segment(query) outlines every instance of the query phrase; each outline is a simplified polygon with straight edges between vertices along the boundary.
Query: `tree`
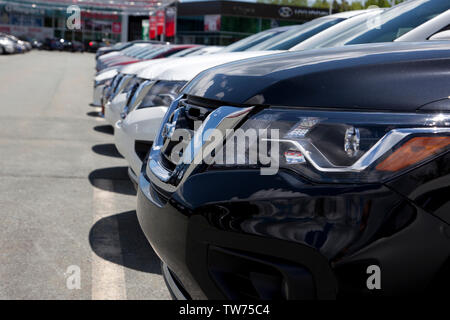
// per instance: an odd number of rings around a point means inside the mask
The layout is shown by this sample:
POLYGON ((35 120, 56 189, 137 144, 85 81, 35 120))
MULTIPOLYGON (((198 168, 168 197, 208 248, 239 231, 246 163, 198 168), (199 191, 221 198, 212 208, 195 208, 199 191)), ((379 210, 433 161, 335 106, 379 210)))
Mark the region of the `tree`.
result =
POLYGON ((334 13, 342 11, 341 10, 340 4, 336 1, 338 0, 333 0, 332 7, 332 9, 334 13))
POLYGON ((367 0, 365 3, 365 8, 368 8, 370 6, 377 6, 381 8, 384 7, 390 7, 391 5, 389 1, 387 0, 367 0))
POLYGON ((351 4, 351 10, 360 10, 364 9, 364 5, 359 1, 353 1, 351 4))
POLYGON ((378 6, 381 7, 391 7, 391 5, 390 1, 386 0, 378 0, 378 6))
POLYGON ((327 0, 315 0, 315 1, 312 6, 312 7, 317 8, 329 8, 329 4, 327 0))
POLYGON ((340 11, 347 11, 352 10, 351 6, 348 2, 347 0, 341 0, 340 9, 340 11))

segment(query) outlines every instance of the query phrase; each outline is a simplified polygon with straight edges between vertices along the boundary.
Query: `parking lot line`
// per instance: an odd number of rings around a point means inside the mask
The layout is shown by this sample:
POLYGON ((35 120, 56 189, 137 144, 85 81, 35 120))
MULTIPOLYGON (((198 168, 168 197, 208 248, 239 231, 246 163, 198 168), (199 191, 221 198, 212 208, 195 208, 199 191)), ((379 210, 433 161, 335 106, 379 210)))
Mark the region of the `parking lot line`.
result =
MULTIPOLYGON (((125 273, 121 263, 117 264, 108 261, 100 257, 92 251, 92 300, 125 300, 126 296, 125 273)), ((113 190, 113 180, 97 179, 93 191, 93 224, 102 219, 110 215, 115 210, 115 200, 113 190)), ((121 249, 119 236, 117 231, 118 227, 116 219, 111 221, 108 227, 111 231, 112 236, 108 237, 107 242, 104 246, 99 245, 98 252, 102 250, 108 251, 103 254, 110 255, 120 256, 121 249)))

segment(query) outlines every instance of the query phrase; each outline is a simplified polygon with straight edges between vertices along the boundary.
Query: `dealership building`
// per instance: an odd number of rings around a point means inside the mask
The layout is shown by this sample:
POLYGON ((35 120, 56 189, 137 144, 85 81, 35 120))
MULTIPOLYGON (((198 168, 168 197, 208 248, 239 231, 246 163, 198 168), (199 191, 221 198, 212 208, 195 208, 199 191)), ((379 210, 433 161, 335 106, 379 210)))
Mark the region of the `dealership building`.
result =
POLYGON ((176 2, 172 0, 136 0, 132 2, 120 0, 13 0, 0 0, 0 31, 18 36, 41 39, 50 38, 60 38, 85 42, 96 40, 126 41, 147 38, 161 38, 179 43, 190 43, 220 45, 226 45, 254 33, 274 27, 292 24, 300 24, 318 17, 328 15, 328 10, 312 8, 233 1, 214 1, 176 2), (73 12, 67 9, 74 4, 80 8, 79 16, 80 20, 79 28, 69 28, 67 22, 73 12))
POLYGON ((128 22, 130 16, 137 16, 148 17, 148 12, 154 7, 147 1, 136 0, 139 5, 133 8, 128 8, 124 5, 120 5, 117 1, 95 0, 86 1, 80 0, 19 0, 15 1, 7 0, 0 0, 0 32, 37 39, 54 38, 61 38, 86 42, 93 40, 99 40, 106 39, 114 41, 123 41, 129 38, 128 22), (67 22, 73 13, 78 13, 79 24, 71 28, 67 22))
POLYGON ((267 29, 279 26, 294 24, 300 24, 321 16, 328 15, 329 11, 325 9, 307 8, 301 7, 232 1, 205 1, 197 2, 183 2, 175 4, 178 8, 177 27, 177 41, 181 43, 193 43, 219 45, 226 45, 239 39, 254 33, 267 29))

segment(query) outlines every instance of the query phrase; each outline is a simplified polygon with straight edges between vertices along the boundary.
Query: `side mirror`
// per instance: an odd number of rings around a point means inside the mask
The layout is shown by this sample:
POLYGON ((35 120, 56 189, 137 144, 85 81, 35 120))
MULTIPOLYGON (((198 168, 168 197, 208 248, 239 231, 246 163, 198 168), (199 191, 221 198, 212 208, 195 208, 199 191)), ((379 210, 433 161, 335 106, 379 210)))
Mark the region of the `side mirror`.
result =
POLYGON ((446 31, 439 32, 430 37, 429 40, 434 41, 441 41, 450 40, 450 30, 446 30, 446 31))

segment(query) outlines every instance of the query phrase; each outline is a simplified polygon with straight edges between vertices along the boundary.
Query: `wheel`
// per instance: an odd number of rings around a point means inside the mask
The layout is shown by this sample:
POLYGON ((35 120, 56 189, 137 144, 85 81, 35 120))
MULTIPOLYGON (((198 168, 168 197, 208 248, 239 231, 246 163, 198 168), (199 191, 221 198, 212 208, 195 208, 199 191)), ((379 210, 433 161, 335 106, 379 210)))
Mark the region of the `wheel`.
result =
POLYGON ((0 55, 6 54, 5 53, 5 51, 3 47, 1 45, 0 48, 0 55))

